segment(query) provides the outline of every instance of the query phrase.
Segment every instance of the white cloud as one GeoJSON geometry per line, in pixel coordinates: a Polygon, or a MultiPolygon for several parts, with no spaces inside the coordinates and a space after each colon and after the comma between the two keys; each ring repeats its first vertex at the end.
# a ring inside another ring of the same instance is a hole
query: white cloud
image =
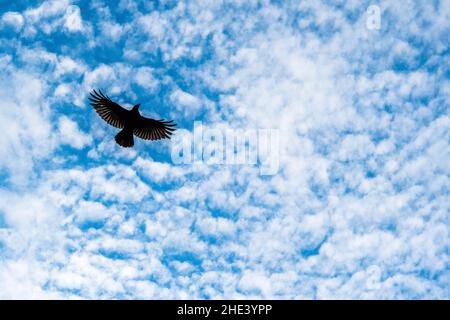
{"type": "Polygon", "coordinates": [[[77,123],[65,116],[61,116],[58,123],[59,137],[62,144],[66,144],[71,146],[77,149],[81,149],[91,144],[92,140],[91,136],[81,131],[78,126],[77,123]]]}
{"type": "Polygon", "coordinates": [[[28,36],[35,36],[39,30],[40,31],[47,35],[61,28],[66,28],[69,32],[82,31],[82,23],[79,8],[76,6],[70,4],[71,0],[63,0],[59,1],[51,0],[47,0],[37,7],[28,9],[23,12],[26,24],[25,29],[25,34],[28,36]]]}
{"type": "Polygon", "coordinates": [[[11,180],[16,183],[25,184],[32,174],[33,170],[33,161],[45,157],[53,148],[53,140],[48,110],[46,104],[43,100],[43,96],[45,91],[45,84],[35,76],[19,71],[4,65],[3,73],[0,77],[1,86],[0,95],[3,97],[0,108],[0,125],[5,128],[8,128],[0,138],[0,154],[2,159],[0,162],[0,168],[7,169],[11,180]],[[22,85],[27,82],[27,86],[22,85]]]}
{"type": "Polygon", "coordinates": [[[55,96],[59,97],[67,95],[70,91],[71,89],[69,85],[65,84],[59,84],[55,90],[55,96]]]}
{"type": "Polygon", "coordinates": [[[229,236],[233,235],[236,227],[233,222],[227,219],[219,217],[220,218],[205,218],[198,222],[199,231],[204,235],[217,237],[224,236],[229,236]]]}
{"type": "Polygon", "coordinates": [[[152,91],[156,89],[158,85],[158,81],[153,77],[153,71],[151,68],[147,67],[140,67],[137,71],[136,75],[135,76],[135,82],[141,86],[142,87],[146,89],[152,90],[152,91]]]}
{"type": "Polygon", "coordinates": [[[173,102],[181,105],[181,107],[188,107],[199,108],[199,103],[200,105],[199,99],[192,95],[179,89],[177,89],[172,93],[170,97],[173,102]]]}
{"type": "Polygon", "coordinates": [[[54,16],[64,12],[67,8],[70,2],[69,0],[62,0],[60,1],[50,0],[45,1],[39,6],[35,8],[26,10],[24,15],[33,22],[38,22],[40,19],[54,16]]]}
{"type": "Polygon", "coordinates": [[[7,12],[3,14],[2,19],[2,20],[5,24],[13,26],[16,30],[20,30],[22,27],[24,23],[24,19],[22,15],[20,13],[14,12],[7,12]]]}
{"type": "Polygon", "coordinates": [[[96,221],[105,219],[109,216],[115,214],[115,212],[106,207],[101,203],[89,201],[80,201],[80,202],[73,212],[74,215],[79,222],[96,221]]]}
{"type": "Polygon", "coordinates": [[[181,169],[166,163],[157,162],[139,157],[138,157],[134,164],[147,178],[155,182],[166,182],[181,178],[185,173],[185,171],[181,169]]]}
{"type": "Polygon", "coordinates": [[[271,287],[270,279],[269,279],[262,274],[258,272],[245,271],[243,275],[239,282],[239,288],[246,293],[251,295],[254,294],[254,296],[270,297],[271,287]]]}
{"type": "Polygon", "coordinates": [[[85,81],[86,87],[90,90],[100,83],[104,82],[109,81],[115,77],[115,73],[113,69],[109,66],[102,64],[93,70],[86,73],[84,77],[85,81]]]}
{"type": "Polygon", "coordinates": [[[82,63],[80,61],[76,61],[70,58],[71,57],[61,56],[58,60],[55,71],[57,76],[65,75],[66,74],[70,73],[81,74],[86,71],[86,66],[82,63]]]}
{"type": "Polygon", "coordinates": [[[191,117],[196,115],[200,111],[203,106],[201,100],[195,96],[180,89],[176,89],[170,94],[170,99],[174,106],[177,110],[183,112],[185,117],[191,117]]]}
{"type": "Polygon", "coordinates": [[[102,34],[106,36],[106,38],[111,40],[115,42],[119,41],[124,31],[122,25],[113,23],[106,21],[104,22],[103,22],[101,26],[102,34]]]}

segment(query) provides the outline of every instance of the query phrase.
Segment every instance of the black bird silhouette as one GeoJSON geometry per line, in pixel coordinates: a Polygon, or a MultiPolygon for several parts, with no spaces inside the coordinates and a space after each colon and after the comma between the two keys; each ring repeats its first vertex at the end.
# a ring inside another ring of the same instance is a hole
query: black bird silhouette
{"type": "Polygon", "coordinates": [[[108,96],[103,94],[99,89],[98,92],[94,89],[90,94],[92,97],[87,98],[92,102],[90,104],[93,106],[102,119],[112,126],[122,129],[115,137],[115,141],[122,147],[132,147],[134,144],[134,140],[133,135],[146,140],[158,140],[167,138],[170,139],[176,125],[173,121],[156,120],[141,116],[138,110],[141,104],[135,104],[131,110],[126,109],[111,100],[108,96]]]}

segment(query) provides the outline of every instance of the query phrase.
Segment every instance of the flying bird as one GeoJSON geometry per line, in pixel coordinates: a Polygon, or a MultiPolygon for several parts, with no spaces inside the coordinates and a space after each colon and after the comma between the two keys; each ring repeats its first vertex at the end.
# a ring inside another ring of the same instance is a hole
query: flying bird
{"type": "Polygon", "coordinates": [[[101,118],[114,127],[122,129],[115,137],[115,141],[122,147],[132,147],[134,144],[134,140],[133,135],[146,140],[151,140],[170,139],[176,125],[173,121],[166,121],[163,119],[157,120],[141,116],[138,110],[141,103],[135,104],[131,110],[126,109],[111,100],[108,96],[103,94],[99,89],[98,92],[94,89],[90,94],[92,96],[88,98],[90,100],[92,105],[101,118]]]}

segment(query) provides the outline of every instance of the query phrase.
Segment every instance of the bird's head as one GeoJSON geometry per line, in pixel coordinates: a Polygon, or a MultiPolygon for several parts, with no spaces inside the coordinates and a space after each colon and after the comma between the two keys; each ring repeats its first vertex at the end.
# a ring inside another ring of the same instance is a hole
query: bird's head
{"type": "Polygon", "coordinates": [[[133,110],[138,110],[140,106],[140,103],[137,104],[133,106],[133,110]]]}

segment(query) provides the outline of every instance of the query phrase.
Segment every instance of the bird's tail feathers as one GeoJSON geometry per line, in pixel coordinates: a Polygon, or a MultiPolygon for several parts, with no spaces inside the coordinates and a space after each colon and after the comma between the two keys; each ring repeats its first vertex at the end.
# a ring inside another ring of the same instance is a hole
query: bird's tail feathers
{"type": "Polygon", "coordinates": [[[133,131],[131,130],[123,129],[115,136],[115,140],[117,143],[118,144],[123,147],[132,147],[134,144],[133,131]]]}

